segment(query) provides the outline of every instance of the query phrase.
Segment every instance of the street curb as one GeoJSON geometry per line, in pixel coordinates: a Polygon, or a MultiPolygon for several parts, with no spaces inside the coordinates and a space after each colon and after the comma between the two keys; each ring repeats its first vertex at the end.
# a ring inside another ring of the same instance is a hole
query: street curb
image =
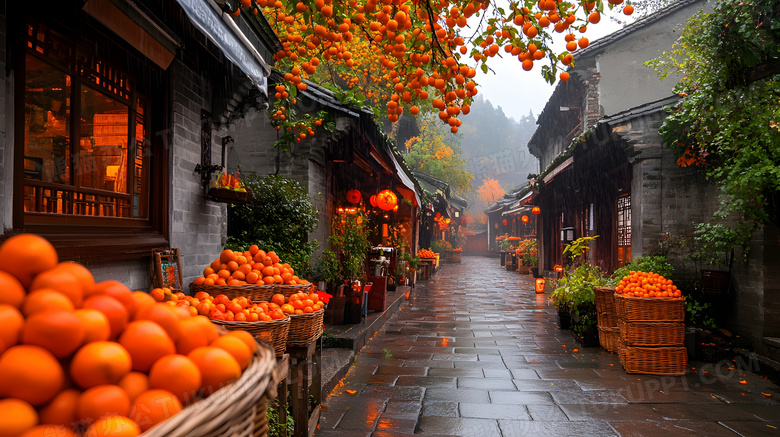
{"type": "Polygon", "coordinates": [[[403,287],[392,295],[392,301],[380,315],[374,315],[368,323],[365,321],[359,324],[353,325],[341,332],[337,327],[331,327],[331,331],[325,330],[330,346],[323,349],[323,366],[329,368],[330,375],[323,375],[322,384],[322,392],[324,396],[329,395],[339,382],[347,373],[351,365],[360,351],[367,343],[370,338],[385,325],[386,321],[407,301],[406,291],[410,291],[410,295],[426,289],[424,285],[420,287],[419,283],[415,288],[403,287]],[[334,351],[328,352],[335,349],[346,350],[351,353],[346,353],[334,351]]]}

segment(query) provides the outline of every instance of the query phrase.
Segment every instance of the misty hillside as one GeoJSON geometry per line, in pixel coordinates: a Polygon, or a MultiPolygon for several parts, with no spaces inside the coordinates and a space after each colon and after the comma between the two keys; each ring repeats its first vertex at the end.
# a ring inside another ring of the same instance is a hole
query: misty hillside
{"type": "Polygon", "coordinates": [[[498,180],[501,186],[507,190],[526,182],[528,173],[539,173],[538,160],[529,153],[526,145],[536,128],[536,117],[530,112],[517,121],[506,116],[500,107],[494,107],[489,101],[478,95],[471,106],[470,114],[461,117],[463,123],[459,130],[462,135],[461,143],[462,157],[470,163],[467,169],[474,175],[473,191],[482,184],[483,179],[492,178],[498,180]]]}

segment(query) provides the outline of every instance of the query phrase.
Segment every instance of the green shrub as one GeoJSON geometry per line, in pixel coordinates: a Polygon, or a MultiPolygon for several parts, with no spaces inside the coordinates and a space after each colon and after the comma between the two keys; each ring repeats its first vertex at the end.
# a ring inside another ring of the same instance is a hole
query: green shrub
{"type": "Polygon", "coordinates": [[[282,176],[274,175],[263,177],[248,175],[243,181],[246,187],[250,188],[253,193],[252,203],[247,205],[230,205],[228,212],[228,238],[226,247],[235,250],[247,250],[252,244],[256,244],[265,251],[275,251],[282,261],[289,264],[300,278],[308,276],[309,264],[313,252],[318,246],[316,240],[308,241],[308,233],[314,230],[318,222],[318,211],[313,205],[305,188],[298,182],[282,176]]]}

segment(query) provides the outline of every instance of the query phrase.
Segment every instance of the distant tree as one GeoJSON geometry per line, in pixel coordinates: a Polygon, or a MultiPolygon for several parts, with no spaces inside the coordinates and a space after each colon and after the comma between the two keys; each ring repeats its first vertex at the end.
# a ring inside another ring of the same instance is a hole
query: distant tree
{"type": "Polygon", "coordinates": [[[461,157],[460,138],[444,130],[433,118],[419,118],[420,135],[409,138],[405,144],[407,154],[404,158],[410,169],[422,172],[447,182],[458,194],[465,195],[470,191],[473,177],[471,173],[466,169],[467,162],[461,157]]]}
{"type": "Polygon", "coordinates": [[[497,180],[491,178],[483,180],[483,184],[477,189],[478,198],[483,201],[486,205],[490,205],[494,203],[499,199],[507,193],[500,185],[497,180]]]}

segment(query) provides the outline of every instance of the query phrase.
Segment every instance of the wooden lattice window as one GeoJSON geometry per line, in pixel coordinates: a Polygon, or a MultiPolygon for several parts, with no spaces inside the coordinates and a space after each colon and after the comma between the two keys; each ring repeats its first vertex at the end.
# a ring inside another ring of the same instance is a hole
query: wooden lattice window
{"type": "Polygon", "coordinates": [[[632,241],[631,224],[631,199],[629,194],[618,197],[617,202],[617,255],[618,267],[622,267],[627,263],[631,261],[631,245],[632,241]]]}
{"type": "Polygon", "coordinates": [[[131,76],[95,55],[79,48],[57,33],[40,23],[29,23],[26,27],[26,51],[24,59],[24,145],[24,213],[129,218],[148,218],[148,162],[146,130],[145,97],[136,91],[131,76]]]}

